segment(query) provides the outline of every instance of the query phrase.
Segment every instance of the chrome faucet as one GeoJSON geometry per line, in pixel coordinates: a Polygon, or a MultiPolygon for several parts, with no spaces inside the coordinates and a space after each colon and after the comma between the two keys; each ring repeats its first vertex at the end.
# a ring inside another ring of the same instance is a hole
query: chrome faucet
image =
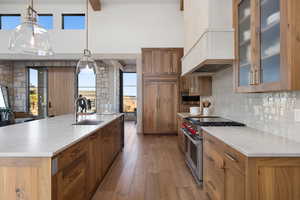
{"type": "MultiPolygon", "coordinates": [[[[75,123],[78,123],[78,108],[79,104],[77,103],[81,100],[85,100],[81,97],[83,96],[78,96],[80,97],[76,98],[75,103],[75,123]]],[[[86,108],[85,111],[84,109],[85,113],[87,112],[86,108]]]]}

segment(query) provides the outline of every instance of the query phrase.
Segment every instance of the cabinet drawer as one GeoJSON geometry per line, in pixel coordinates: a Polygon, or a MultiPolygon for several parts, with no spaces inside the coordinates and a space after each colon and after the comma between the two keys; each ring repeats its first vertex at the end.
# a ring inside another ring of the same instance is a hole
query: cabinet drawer
{"type": "Polygon", "coordinates": [[[242,154],[237,151],[226,145],[223,152],[224,156],[225,164],[225,168],[230,167],[228,166],[233,167],[239,170],[244,174],[245,173],[246,157],[242,155],[242,154]]]}
{"type": "Polygon", "coordinates": [[[220,199],[221,200],[223,195],[224,195],[224,171],[225,170],[216,168],[212,162],[207,159],[207,157],[205,157],[204,160],[205,164],[204,173],[204,181],[206,190],[208,188],[216,199],[220,199]]]}
{"type": "Polygon", "coordinates": [[[58,196],[57,194],[58,200],[74,199],[75,200],[85,200],[87,197],[87,160],[85,156],[84,155],[75,161],[70,165],[58,173],[58,179],[57,177],[58,183],[58,196]]]}
{"type": "Polygon", "coordinates": [[[218,165],[219,166],[223,166],[223,167],[230,164],[231,165],[242,172],[243,173],[245,172],[246,158],[244,155],[229,146],[216,138],[212,136],[205,132],[204,136],[204,140],[205,152],[217,161],[218,165]],[[213,154],[214,151],[218,153],[220,155],[213,154]],[[221,160],[223,161],[218,161],[219,158],[221,160]]]}
{"type": "Polygon", "coordinates": [[[82,156],[83,154],[87,153],[88,149],[88,140],[83,140],[78,143],[70,147],[59,155],[58,158],[58,167],[59,169],[63,169],[65,167],[69,165],[75,160],[82,156]]]}

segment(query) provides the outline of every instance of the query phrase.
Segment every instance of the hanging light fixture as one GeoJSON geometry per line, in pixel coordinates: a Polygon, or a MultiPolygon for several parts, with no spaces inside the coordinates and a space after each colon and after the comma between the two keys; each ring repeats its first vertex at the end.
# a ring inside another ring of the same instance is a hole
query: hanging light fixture
{"type": "Polygon", "coordinates": [[[84,50],[83,56],[79,61],[77,65],[76,72],[77,74],[84,70],[93,70],[94,73],[96,73],[96,71],[97,65],[95,61],[92,57],[92,54],[90,50],[89,49],[89,25],[88,16],[89,18],[88,11],[88,0],[86,2],[86,47],[84,50]]]}
{"type": "Polygon", "coordinates": [[[9,41],[9,49],[16,52],[35,55],[40,56],[46,56],[53,55],[52,46],[51,48],[50,38],[48,33],[46,29],[37,24],[37,11],[33,7],[33,0],[29,0],[26,15],[22,24],[18,25],[11,35],[9,41]]]}

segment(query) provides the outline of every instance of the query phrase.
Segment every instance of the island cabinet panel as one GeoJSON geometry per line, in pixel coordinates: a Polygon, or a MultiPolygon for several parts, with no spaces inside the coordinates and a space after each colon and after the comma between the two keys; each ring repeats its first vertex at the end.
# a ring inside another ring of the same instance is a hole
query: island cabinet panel
{"type": "Polygon", "coordinates": [[[52,200],[86,200],[91,199],[117,155],[121,150],[123,145],[122,140],[123,129],[122,128],[124,122],[123,117],[115,120],[108,124],[91,135],[70,147],[52,159],[52,200]]]}
{"type": "Polygon", "coordinates": [[[211,135],[208,133],[204,133],[204,156],[203,160],[204,164],[204,189],[208,200],[291,200],[300,200],[300,195],[299,187],[300,185],[300,158],[291,158],[247,157],[211,135]]]}
{"type": "Polygon", "coordinates": [[[70,199],[75,200],[86,200],[88,197],[88,164],[88,159],[87,155],[82,155],[81,157],[77,159],[71,164],[57,174],[57,200],[66,200],[70,199]]]}
{"type": "Polygon", "coordinates": [[[89,196],[91,197],[97,188],[95,187],[101,182],[103,174],[102,171],[102,155],[101,142],[102,144],[101,135],[101,130],[99,130],[89,138],[89,167],[88,184],[89,196]]]}
{"type": "Polygon", "coordinates": [[[26,199],[35,200],[51,200],[51,158],[0,158],[0,199],[3,200],[28,200],[26,199]]]}

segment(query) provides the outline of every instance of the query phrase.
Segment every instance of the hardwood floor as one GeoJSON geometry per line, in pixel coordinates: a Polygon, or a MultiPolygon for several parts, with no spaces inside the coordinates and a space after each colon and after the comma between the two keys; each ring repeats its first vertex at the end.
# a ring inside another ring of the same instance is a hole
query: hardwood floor
{"type": "Polygon", "coordinates": [[[176,136],[149,136],[137,135],[134,123],[126,122],[125,127],[125,146],[124,151],[119,155],[110,171],[106,176],[104,181],[98,189],[92,200],[206,200],[202,196],[202,190],[197,186],[184,162],[184,158],[177,145],[176,136]]]}

